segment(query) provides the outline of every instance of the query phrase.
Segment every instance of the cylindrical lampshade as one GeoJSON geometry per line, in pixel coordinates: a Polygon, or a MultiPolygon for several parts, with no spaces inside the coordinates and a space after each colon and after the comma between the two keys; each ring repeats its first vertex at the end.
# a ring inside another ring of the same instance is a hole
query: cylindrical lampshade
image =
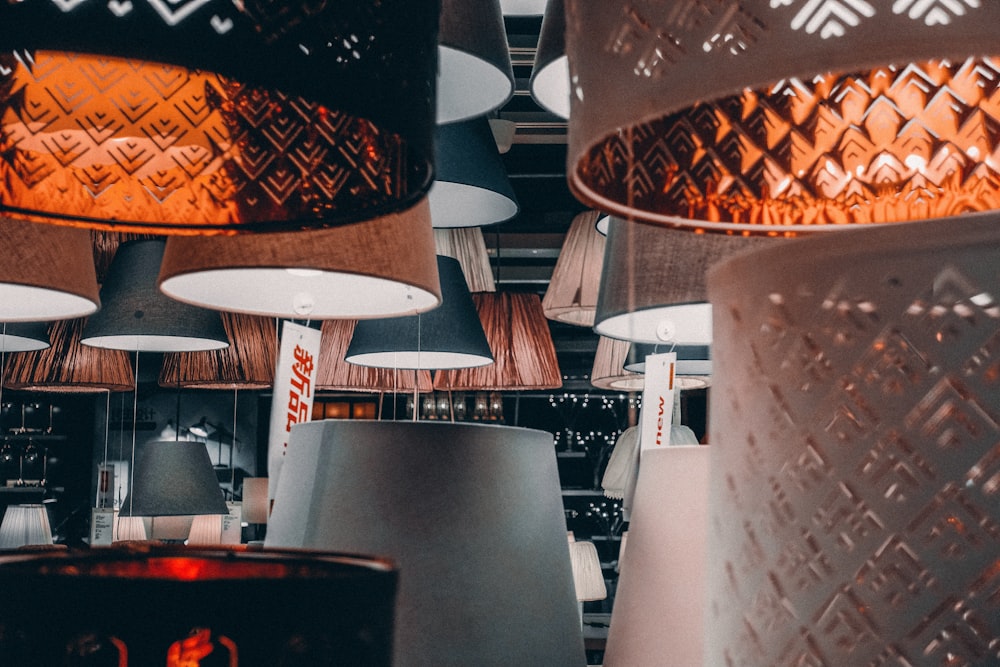
{"type": "Polygon", "coordinates": [[[278,349],[277,334],[274,322],[269,318],[238,313],[220,313],[229,344],[227,348],[199,352],[169,353],[164,355],[158,381],[160,386],[171,388],[224,389],[243,389],[258,390],[272,387],[274,382],[274,367],[278,349]]]}
{"type": "Polygon", "coordinates": [[[573,540],[569,544],[571,565],[574,581],[577,600],[581,602],[605,599],[608,595],[599,557],[595,544],[589,541],[579,541],[573,540]]]}
{"type": "Polygon", "coordinates": [[[438,371],[434,378],[434,388],[440,390],[469,391],[484,390],[507,391],[557,388],[562,386],[562,380],[551,332],[543,312],[540,299],[536,294],[522,293],[495,292],[473,294],[473,299],[495,360],[493,364],[474,368],[438,371]]]}
{"type": "Polygon", "coordinates": [[[53,540],[48,515],[45,505],[41,504],[28,504],[26,505],[8,505],[0,523],[0,549],[13,549],[33,545],[53,545],[53,540]]]}
{"type": "Polygon", "coordinates": [[[710,448],[692,444],[643,451],[629,526],[627,552],[623,535],[618,582],[604,659],[607,667],[688,667],[702,665],[706,582],[709,554],[707,546],[710,448]]]}
{"type": "Polygon", "coordinates": [[[49,347],[48,326],[43,322],[5,322],[0,324],[0,351],[7,353],[16,352],[38,351],[49,347]]]}
{"type": "Polygon", "coordinates": [[[0,217],[0,248],[4,248],[4,258],[0,265],[0,321],[43,321],[82,317],[92,313],[100,307],[99,293],[90,241],[86,231],[64,227],[55,227],[26,221],[0,217]]]}
{"type": "Polygon", "coordinates": [[[382,392],[397,393],[412,393],[415,389],[421,393],[433,391],[430,370],[377,368],[349,363],[344,359],[354,333],[357,322],[353,320],[325,320],[322,325],[321,347],[316,374],[316,389],[324,391],[344,391],[374,393],[382,392]]]}
{"type": "Polygon", "coordinates": [[[548,0],[544,13],[533,67],[529,83],[531,96],[541,107],[562,118],[568,119],[570,115],[570,78],[565,36],[566,23],[564,0],[548,0]]]}
{"type": "Polygon", "coordinates": [[[589,211],[577,215],[572,222],[561,249],[551,278],[542,301],[543,309],[547,318],[570,324],[589,327],[593,326],[598,298],[605,247],[605,237],[596,232],[595,223],[600,213],[589,211]]]}
{"type": "Polygon", "coordinates": [[[438,228],[469,227],[489,225],[505,221],[517,215],[519,206],[487,118],[478,117],[471,120],[438,126],[436,133],[436,165],[435,180],[428,196],[433,227],[438,228]]]}
{"type": "Polygon", "coordinates": [[[442,305],[427,313],[408,317],[361,321],[357,323],[345,359],[348,363],[391,369],[446,369],[485,365],[494,362],[488,342],[457,260],[439,254],[437,259],[442,291],[442,305]]]}
{"type": "Polygon", "coordinates": [[[179,234],[308,229],[359,221],[407,208],[424,196],[432,180],[439,1],[385,0],[374,4],[324,3],[314,6],[255,3],[123,3],[110,10],[85,3],[28,3],[3,6],[0,18],[0,132],[10,144],[0,157],[0,210],[19,217],[104,229],[179,234]]]}
{"type": "Polygon", "coordinates": [[[641,343],[674,343],[680,345],[706,345],[711,343],[711,308],[707,302],[705,274],[712,264],[732,254],[768,243],[770,239],[712,234],[697,235],[682,231],[612,218],[607,238],[594,329],[599,335],[641,343]]]}
{"type": "Polygon", "coordinates": [[[496,291],[495,279],[482,231],[479,227],[466,228],[434,229],[437,254],[452,257],[458,260],[470,292],[491,292],[496,291]]]}
{"type": "Polygon", "coordinates": [[[994,213],[857,230],[785,242],[727,260],[709,272],[709,294],[715,313],[715,381],[710,401],[713,478],[721,481],[712,487],[706,665],[747,664],[775,665],[988,664],[996,661],[1000,616],[997,612],[997,555],[1000,551],[1000,507],[997,502],[1000,387],[997,356],[1000,283],[1000,227],[994,213]]]}
{"type": "Polygon", "coordinates": [[[156,289],[156,277],[164,253],[165,241],[161,239],[128,241],[119,246],[101,288],[102,309],[90,317],[85,324],[81,340],[84,345],[112,349],[138,351],[176,352],[215,349],[228,347],[228,339],[218,312],[195,307],[170,299],[156,289]]]}
{"type": "Polygon", "coordinates": [[[268,478],[264,477],[248,478],[243,479],[242,500],[242,518],[249,524],[264,524],[268,522],[269,509],[268,490],[268,478]]]}
{"type": "Polygon", "coordinates": [[[228,514],[228,509],[204,442],[179,440],[175,441],[149,441],[144,444],[135,468],[132,487],[120,507],[120,516],[157,516],[219,514],[228,514]]]}
{"type": "Polygon", "coordinates": [[[764,234],[800,233],[876,223],[895,223],[1000,208],[1000,179],[992,157],[1000,146],[991,128],[1000,117],[993,103],[998,91],[995,35],[1000,28],[1000,4],[976,0],[951,2],[868,0],[798,2],[769,0],[718,0],[681,11],[672,0],[641,0],[627,4],[566,0],[566,44],[572,82],[568,169],[571,190],[589,206],[635,220],[764,234]]]}
{"type": "Polygon", "coordinates": [[[353,225],[324,230],[229,237],[171,237],[167,243],[158,280],[159,289],[174,299],[202,307],[278,317],[318,319],[384,317],[421,312],[436,307],[440,298],[429,205],[423,199],[410,209],[353,225]]]}
{"type": "Polygon", "coordinates": [[[133,391],[135,385],[134,371],[126,351],[93,347],[81,344],[81,336],[85,323],[84,319],[54,321],[48,327],[48,334],[52,345],[48,348],[12,355],[6,359],[4,386],[11,389],[27,391],[70,393],[117,392],[133,391]]]}
{"type": "Polygon", "coordinates": [[[439,32],[437,106],[437,123],[442,124],[482,116],[506,103],[514,93],[514,77],[499,0],[442,0],[441,6],[439,32]]]}
{"type": "Polygon", "coordinates": [[[565,532],[565,521],[551,434],[527,429],[470,424],[328,420],[294,426],[265,540],[265,547],[287,547],[383,554],[398,564],[400,572],[393,664],[399,667],[415,665],[515,665],[578,666],[586,664],[565,532]]]}
{"type": "Polygon", "coordinates": [[[207,514],[194,516],[186,543],[189,545],[215,545],[222,544],[222,515],[216,514],[207,514]]]}

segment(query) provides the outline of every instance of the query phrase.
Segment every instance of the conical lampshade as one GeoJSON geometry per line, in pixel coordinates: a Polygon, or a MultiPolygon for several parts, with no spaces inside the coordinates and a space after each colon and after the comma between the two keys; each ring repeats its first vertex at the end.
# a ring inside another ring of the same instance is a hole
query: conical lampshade
{"type": "Polygon", "coordinates": [[[565,46],[565,31],[566,25],[564,0],[548,0],[543,16],[535,59],[529,83],[531,96],[541,107],[562,118],[570,118],[570,87],[569,64],[565,46]]]}
{"type": "Polygon", "coordinates": [[[349,363],[344,358],[351,341],[357,322],[353,320],[325,320],[322,325],[321,347],[316,374],[316,390],[329,391],[411,393],[415,390],[425,394],[433,389],[429,370],[378,368],[349,363]]]}
{"type": "Polygon", "coordinates": [[[120,507],[120,516],[165,516],[211,514],[228,514],[228,509],[204,442],[179,440],[175,441],[151,441],[144,444],[135,468],[132,488],[120,507]]]}
{"type": "Polygon", "coordinates": [[[264,389],[272,387],[274,382],[274,369],[278,346],[276,327],[273,321],[268,318],[237,313],[221,313],[222,321],[230,345],[226,348],[196,352],[170,353],[164,355],[158,381],[160,386],[178,388],[219,389],[264,389]]]}
{"type": "Polygon", "coordinates": [[[0,324],[0,352],[20,352],[41,350],[50,347],[47,324],[40,322],[5,322],[0,324]]]}
{"type": "Polygon", "coordinates": [[[706,388],[710,385],[711,365],[707,346],[661,346],[636,344],[620,340],[600,336],[591,375],[591,384],[597,388],[621,391],[640,391],[644,388],[645,358],[648,354],[671,351],[677,355],[675,370],[674,387],[680,391],[706,388]]]}
{"type": "Polygon", "coordinates": [[[636,343],[630,343],[628,347],[627,357],[623,366],[625,370],[637,373],[645,373],[645,360],[648,355],[672,351],[677,355],[677,363],[676,372],[681,375],[692,376],[705,376],[706,378],[712,374],[711,346],[677,346],[636,343]]]}
{"type": "Polygon", "coordinates": [[[609,338],[603,336],[599,338],[593,366],[591,373],[591,384],[595,387],[600,389],[624,391],[641,391],[644,386],[644,376],[624,369],[629,346],[628,342],[609,338]]]}
{"type": "Polygon", "coordinates": [[[593,327],[600,284],[606,239],[596,230],[595,223],[599,216],[598,212],[589,211],[578,215],[574,218],[561,249],[550,281],[543,298],[542,305],[547,318],[566,323],[581,326],[593,327]]]}

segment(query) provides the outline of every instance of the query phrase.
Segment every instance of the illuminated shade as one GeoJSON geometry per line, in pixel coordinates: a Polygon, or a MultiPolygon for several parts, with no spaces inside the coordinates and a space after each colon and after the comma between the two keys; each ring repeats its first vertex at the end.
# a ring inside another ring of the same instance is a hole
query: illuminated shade
{"type": "Polygon", "coordinates": [[[349,363],[391,369],[446,369],[485,365],[493,362],[489,344],[469,293],[458,261],[450,257],[438,256],[438,271],[441,277],[442,305],[428,313],[409,317],[359,321],[356,326],[344,359],[349,363]]]}
{"type": "Polygon", "coordinates": [[[229,344],[219,313],[195,307],[170,299],[157,290],[155,282],[164,251],[165,241],[161,239],[128,241],[120,245],[101,288],[102,309],[86,320],[81,340],[84,345],[104,348],[137,351],[176,352],[224,348],[229,344]]]}
{"type": "Polygon", "coordinates": [[[84,319],[54,321],[47,327],[51,346],[45,349],[12,355],[6,359],[4,386],[16,390],[55,393],[68,393],[121,392],[132,391],[135,386],[135,378],[128,354],[124,351],[92,347],[81,343],[81,335],[85,323],[84,319]]]}
{"type": "Polygon", "coordinates": [[[33,545],[53,545],[53,540],[47,510],[43,504],[28,504],[24,505],[7,505],[0,528],[0,549],[13,549],[33,545]]]}
{"type": "Polygon", "coordinates": [[[548,0],[542,21],[537,49],[529,83],[530,93],[533,99],[545,109],[561,118],[568,119],[570,115],[570,90],[569,65],[566,53],[565,30],[566,26],[564,0],[548,0]]]}
{"type": "MultiPolygon", "coordinates": [[[[438,124],[449,123],[483,115],[505,104],[514,94],[514,77],[499,0],[442,0],[441,5],[438,59],[437,120],[438,124]]],[[[407,7],[401,6],[391,11],[407,12],[407,7]]]]}
{"type": "Polygon", "coordinates": [[[1000,370],[995,352],[1000,344],[1000,278],[995,268],[1000,249],[996,212],[953,219],[864,229],[784,242],[727,260],[709,272],[709,295],[716,314],[715,379],[710,401],[713,479],[726,480],[711,488],[706,665],[743,664],[776,665],[973,664],[994,662],[1000,629],[997,591],[1000,509],[997,503],[1000,370]]]}
{"type": "Polygon", "coordinates": [[[276,327],[272,319],[237,313],[221,313],[222,322],[229,344],[226,348],[197,352],[169,353],[164,355],[158,381],[160,386],[171,388],[222,389],[240,389],[259,390],[273,387],[275,362],[278,348],[276,327]]]}
{"type": "Polygon", "coordinates": [[[882,0],[786,2],[767,0],[721,0],[680,9],[671,0],[641,0],[627,5],[568,0],[566,38],[572,84],[567,166],[571,191],[588,205],[624,217],[672,225],[743,230],[763,235],[841,229],[846,225],[902,222],[1000,208],[1000,174],[993,158],[1000,147],[992,128],[1000,118],[995,102],[1000,86],[1000,62],[986,56],[997,53],[995,36],[1000,27],[1000,4],[980,1],[931,2],[882,0]]]}
{"type": "Polygon", "coordinates": [[[430,372],[426,370],[376,368],[349,363],[344,360],[357,323],[352,320],[327,320],[322,323],[321,347],[316,374],[316,389],[324,391],[379,392],[412,392],[416,390],[425,394],[433,390],[430,372]]]}
{"type": "Polygon", "coordinates": [[[242,497],[242,518],[250,524],[264,524],[268,522],[269,507],[268,494],[268,478],[264,477],[243,478],[242,497]]]}
{"type": "Polygon", "coordinates": [[[435,180],[428,196],[430,203],[432,224],[436,228],[467,227],[490,225],[508,220],[518,213],[519,205],[488,121],[485,116],[466,121],[438,126],[436,133],[436,165],[435,180]]]}
{"type": "Polygon", "coordinates": [[[0,134],[8,148],[0,161],[0,210],[19,217],[99,228],[170,234],[210,233],[313,228],[362,220],[409,207],[427,192],[432,178],[438,3],[434,0],[389,0],[377,3],[235,3],[119,3],[114,10],[85,3],[7,3],[0,12],[0,134]]]}
{"type": "Polygon", "coordinates": [[[0,615],[5,632],[0,638],[0,661],[5,665],[62,665],[77,662],[105,665],[222,665],[246,667],[274,667],[278,665],[348,665],[360,667],[389,667],[391,658],[393,601],[397,575],[384,560],[328,554],[245,551],[239,549],[135,544],[88,550],[67,550],[52,554],[9,554],[0,560],[0,584],[8,601],[0,615]],[[239,600],[238,612],[233,609],[233,597],[239,600]]]}
{"type": "Polygon", "coordinates": [[[0,324],[0,352],[20,352],[41,350],[50,347],[47,324],[40,322],[6,322],[0,324]]]}
{"type": "Polygon", "coordinates": [[[706,581],[710,454],[708,446],[684,445],[643,451],[628,532],[628,547],[620,561],[620,571],[604,659],[606,666],[662,665],[669,667],[716,664],[702,663],[706,581]]]}
{"type": "Polygon", "coordinates": [[[197,441],[165,441],[153,440],[142,445],[141,453],[136,465],[132,487],[120,506],[120,516],[162,516],[216,514],[228,514],[228,508],[204,443],[197,441]]]}
{"type": "Polygon", "coordinates": [[[500,0],[501,9],[504,16],[523,16],[532,15],[541,16],[545,9],[546,4],[545,0],[500,0]]]}
{"type": "Polygon", "coordinates": [[[571,540],[569,543],[571,563],[577,600],[581,602],[605,599],[607,595],[607,590],[597,550],[593,542],[571,540]]]}
{"type": "Polygon", "coordinates": [[[183,541],[189,536],[195,517],[190,515],[178,515],[176,516],[158,516],[154,518],[132,517],[123,517],[123,519],[133,519],[141,521],[148,521],[150,529],[149,538],[155,540],[168,540],[183,541]]]}
{"type": "Polygon", "coordinates": [[[584,212],[574,218],[558,256],[556,265],[542,301],[544,313],[547,318],[574,325],[591,327],[594,323],[606,239],[597,232],[594,223],[600,214],[596,212],[584,212]]]}
{"type": "Polygon", "coordinates": [[[86,231],[40,225],[25,221],[0,217],[0,245],[5,255],[0,265],[0,320],[9,322],[22,321],[44,321],[86,316],[97,310],[100,302],[91,244],[86,231]]]}
{"type": "Polygon", "coordinates": [[[468,228],[434,229],[437,254],[452,257],[458,260],[470,292],[493,292],[497,290],[488,252],[486,248],[482,230],[477,227],[468,228]]]}
{"type": "Polygon", "coordinates": [[[264,547],[287,547],[381,554],[397,563],[400,571],[393,664],[399,667],[418,665],[585,665],[585,657],[567,543],[565,522],[551,434],[527,429],[486,425],[421,422],[354,422],[347,419],[298,424],[292,431],[264,547]]]}
{"type": "Polygon", "coordinates": [[[712,368],[710,346],[679,346],[633,343],[629,347],[623,369],[637,373],[645,373],[645,360],[648,355],[669,352],[673,352],[677,354],[676,371],[678,375],[692,376],[711,376],[712,368]]]}
{"type": "Polygon", "coordinates": [[[680,345],[708,345],[712,338],[711,308],[707,301],[705,273],[712,264],[731,254],[768,243],[770,239],[712,234],[697,235],[677,230],[612,218],[607,238],[594,329],[600,335],[641,343],[674,343],[680,345]]]}
{"type": "Polygon", "coordinates": [[[172,237],[168,239],[158,280],[159,289],[176,300],[209,308],[278,317],[323,319],[338,318],[386,317],[421,312],[435,307],[441,301],[434,255],[434,241],[428,204],[423,200],[409,210],[360,223],[334,229],[254,235],[199,237],[172,237]]]}
{"type": "Polygon", "coordinates": [[[473,294],[473,300],[495,360],[493,364],[475,368],[438,371],[434,378],[434,389],[445,391],[510,390],[554,389],[563,386],[555,349],[548,323],[542,310],[541,301],[537,294],[495,292],[473,294]]]}

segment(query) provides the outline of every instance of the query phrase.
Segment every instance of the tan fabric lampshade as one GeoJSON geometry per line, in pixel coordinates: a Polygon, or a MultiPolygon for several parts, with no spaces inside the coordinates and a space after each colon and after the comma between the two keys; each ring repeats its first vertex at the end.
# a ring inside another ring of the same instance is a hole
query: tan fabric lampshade
{"type": "Polygon", "coordinates": [[[390,392],[412,393],[415,389],[422,393],[433,391],[430,372],[426,370],[399,370],[371,367],[348,363],[344,359],[356,325],[355,320],[325,320],[322,325],[321,350],[318,361],[316,385],[317,390],[379,393],[390,392]]]}
{"type": "Polygon", "coordinates": [[[572,222],[559,254],[552,276],[543,298],[542,305],[547,318],[579,326],[593,326],[598,298],[605,247],[605,237],[597,232],[595,224],[601,213],[589,211],[577,215],[572,222]]]}
{"type": "Polygon", "coordinates": [[[222,313],[222,323],[230,344],[226,348],[208,351],[164,354],[159,377],[159,386],[178,388],[217,389],[243,389],[258,390],[273,387],[275,361],[277,354],[277,335],[274,321],[269,318],[238,313],[222,313]]]}
{"type": "Polygon", "coordinates": [[[599,338],[591,375],[591,384],[595,387],[601,389],[623,391],[641,391],[644,386],[644,375],[628,371],[623,368],[628,356],[629,342],[600,336],[599,338]]]}
{"type": "Polygon", "coordinates": [[[434,229],[437,254],[454,258],[458,260],[467,283],[470,292],[496,292],[496,284],[482,230],[478,227],[462,227],[464,228],[434,229]]]}

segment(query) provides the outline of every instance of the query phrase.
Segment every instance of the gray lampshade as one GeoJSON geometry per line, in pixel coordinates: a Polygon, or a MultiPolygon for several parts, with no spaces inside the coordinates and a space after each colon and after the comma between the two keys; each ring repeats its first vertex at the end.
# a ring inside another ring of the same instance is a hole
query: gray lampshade
{"type": "Polygon", "coordinates": [[[442,294],[442,305],[436,309],[416,316],[358,321],[345,357],[346,361],[354,364],[384,368],[421,369],[448,369],[487,365],[493,362],[493,356],[477,311],[467,287],[458,260],[440,255],[437,258],[442,294]]]}
{"type": "Polygon", "coordinates": [[[0,324],[0,353],[20,352],[41,350],[50,347],[50,343],[47,324],[43,322],[6,322],[0,324]]]}
{"type": "Polygon", "coordinates": [[[184,352],[224,348],[229,344],[219,312],[191,306],[171,299],[157,290],[156,283],[166,243],[164,239],[131,240],[120,245],[110,266],[101,289],[102,309],[87,319],[82,336],[83,344],[98,347],[131,351],[184,352]]]}
{"type": "Polygon", "coordinates": [[[626,359],[623,366],[625,370],[637,373],[645,373],[645,360],[648,355],[667,352],[675,352],[677,356],[676,371],[677,375],[702,376],[710,376],[712,372],[712,366],[710,346],[706,345],[676,346],[639,343],[631,343],[629,347],[626,359]]]}
{"type": "Polygon", "coordinates": [[[120,510],[120,516],[166,516],[212,514],[228,514],[228,509],[209,456],[205,443],[199,441],[171,440],[146,442],[142,447],[141,453],[136,465],[131,490],[122,503],[120,510]]]}
{"type": "Polygon", "coordinates": [[[519,206],[487,118],[479,117],[467,121],[438,125],[435,137],[436,175],[429,194],[432,227],[437,228],[471,227],[488,225],[505,221],[519,213],[519,206]]]}
{"type": "Polygon", "coordinates": [[[384,555],[396,563],[400,571],[393,664],[397,667],[474,665],[478,667],[524,665],[580,667],[586,663],[566,537],[566,527],[551,434],[528,429],[475,424],[327,420],[296,425],[292,430],[264,546],[289,547],[384,555]]]}
{"type": "Polygon", "coordinates": [[[570,117],[570,84],[569,65],[565,47],[565,30],[566,26],[564,0],[548,0],[543,17],[534,64],[529,84],[531,96],[541,106],[552,113],[565,119],[570,117]]]}

